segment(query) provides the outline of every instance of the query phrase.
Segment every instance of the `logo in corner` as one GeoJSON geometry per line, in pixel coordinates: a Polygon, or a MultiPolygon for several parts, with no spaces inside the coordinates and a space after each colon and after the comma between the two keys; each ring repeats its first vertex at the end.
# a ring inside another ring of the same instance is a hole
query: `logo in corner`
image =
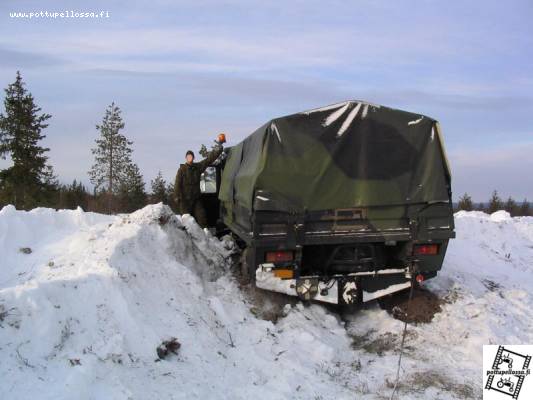
{"type": "Polygon", "coordinates": [[[517,400],[521,398],[526,399],[530,399],[533,394],[533,380],[529,378],[530,372],[529,366],[531,361],[531,354],[533,354],[533,346],[524,345],[516,346],[483,346],[484,372],[485,370],[483,399],[513,399],[517,400]]]}

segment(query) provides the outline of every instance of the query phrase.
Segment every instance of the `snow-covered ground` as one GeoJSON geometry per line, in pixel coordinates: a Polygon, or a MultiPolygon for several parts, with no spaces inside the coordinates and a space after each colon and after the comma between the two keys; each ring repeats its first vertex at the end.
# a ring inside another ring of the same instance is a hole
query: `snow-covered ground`
{"type": "MultiPolygon", "coordinates": [[[[373,304],[343,320],[321,305],[286,307],[286,314],[275,323],[257,318],[251,300],[241,290],[229,270],[233,243],[228,239],[220,241],[200,229],[189,216],[174,216],[165,205],[151,205],[130,215],[106,216],[80,211],[57,211],[41,208],[26,213],[7,206],[0,213],[0,399],[388,399],[396,368],[398,345],[403,324],[373,304]],[[181,344],[178,354],[159,361],[155,350],[162,341],[175,336],[181,344]]],[[[532,308],[533,266],[533,217],[510,218],[504,211],[489,215],[477,212],[456,214],[457,236],[450,246],[442,272],[426,286],[445,300],[441,310],[429,324],[409,325],[399,394],[400,398],[457,399],[482,397],[482,344],[533,344],[532,308]]]]}

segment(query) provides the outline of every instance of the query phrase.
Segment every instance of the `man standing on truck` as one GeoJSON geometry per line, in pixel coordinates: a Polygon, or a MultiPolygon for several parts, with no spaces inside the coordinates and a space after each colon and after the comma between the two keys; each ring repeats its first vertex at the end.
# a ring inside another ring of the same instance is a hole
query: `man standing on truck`
{"type": "Polygon", "coordinates": [[[180,165],[176,175],[174,190],[175,199],[177,204],[179,214],[189,214],[193,216],[198,224],[202,227],[207,227],[207,217],[206,212],[201,200],[200,182],[202,173],[219,157],[223,150],[222,144],[225,143],[225,134],[219,134],[215,141],[216,145],[204,160],[194,163],[194,152],[189,149],[186,153],[186,163],[180,165]]]}

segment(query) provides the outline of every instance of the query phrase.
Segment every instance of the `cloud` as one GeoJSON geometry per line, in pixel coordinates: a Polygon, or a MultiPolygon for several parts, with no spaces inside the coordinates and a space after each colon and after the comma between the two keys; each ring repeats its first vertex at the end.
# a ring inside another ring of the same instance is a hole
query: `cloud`
{"type": "Polygon", "coordinates": [[[490,94],[483,95],[484,90],[480,92],[464,93],[459,91],[452,93],[448,90],[441,92],[436,90],[432,92],[420,90],[404,90],[400,89],[386,92],[382,91],[377,91],[369,92],[370,95],[380,98],[393,103],[405,103],[430,104],[434,107],[468,111],[474,110],[483,111],[495,111],[502,112],[519,109],[530,110],[533,106],[533,97],[519,94],[507,94],[495,91],[490,94]]]}
{"type": "Polygon", "coordinates": [[[61,57],[44,53],[39,53],[28,51],[18,51],[0,47],[0,60],[2,60],[0,67],[7,69],[19,69],[23,68],[28,69],[34,69],[42,67],[47,67],[63,65],[65,64],[65,60],[61,57]]]}
{"type": "Polygon", "coordinates": [[[317,0],[251,2],[243,0],[208,0],[188,1],[154,0],[149,3],[96,0],[89,5],[81,0],[51,2],[22,1],[0,5],[5,23],[0,24],[0,79],[12,81],[16,69],[20,69],[39,105],[54,116],[48,132],[58,173],[65,176],[82,173],[90,162],[90,151],[79,148],[75,157],[68,157],[68,146],[75,145],[83,135],[95,136],[94,125],[109,102],[115,100],[123,107],[127,133],[135,140],[137,157],[147,176],[154,176],[160,166],[171,175],[177,161],[188,147],[197,148],[207,133],[227,128],[236,141],[270,118],[352,98],[361,99],[429,115],[442,121],[454,171],[454,189],[472,191],[475,198],[485,199],[494,186],[505,192],[512,182],[518,196],[522,196],[525,167],[532,166],[522,148],[511,144],[528,140],[533,104],[531,69],[527,68],[533,55],[533,28],[529,22],[532,7],[529,1],[517,1],[511,6],[496,0],[441,4],[433,1],[376,2],[371,0],[321,2],[317,0]],[[110,20],[90,21],[15,21],[6,17],[13,7],[22,9],[108,9],[112,14],[110,20]]]}
{"type": "Polygon", "coordinates": [[[243,36],[232,34],[223,35],[203,30],[189,29],[132,28],[125,30],[104,29],[96,30],[81,30],[66,36],[54,31],[45,33],[22,33],[29,48],[36,46],[47,54],[66,56],[82,68],[127,69],[142,72],[169,72],[175,68],[195,70],[198,68],[267,70],[276,67],[296,67],[333,65],[339,62],[340,46],[321,46],[325,40],[335,41],[335,38],[325,38],[313,33],[286,36],[275,34],[265,37],[243,36]]]}

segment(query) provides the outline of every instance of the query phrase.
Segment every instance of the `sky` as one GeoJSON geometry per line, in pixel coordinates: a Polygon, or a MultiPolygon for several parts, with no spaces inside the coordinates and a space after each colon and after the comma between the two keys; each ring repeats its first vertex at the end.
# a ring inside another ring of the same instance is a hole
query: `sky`
{"type": "MultiPolygon", "coordinates": [[[[349,99],[359,99],[426,115],[440,121],[451,166],[454,200],[467,191],[475,201],[485,201],[496,188],[502,197],[533,200],[533,1],[410,1],[404,0],[302,1],[202,0],[100,1],[3,0],[0,4],[0,87],[5,89],[19,71],[42,111],[52,115],[44,143],[50,150],[50,161],[62,183],[80,179],[90,186],[87,174],[93,161],[90,151],[98,134],[95,126],[102,120],[106,107],[114,101],[121,108],[125,124],[124,134],[134,142],[134,161],[139,164],[148,186],[160,169],[166,180],[171,181],[188,148],[197,151],[202,143],[210,145],[219,132],[226,132],[229,146],[237,143],[269,119],[349,99]],[[104,18],[12,18],[10,12],[104,12],[104,18]]],[[[0,162],[0,168],[6,167],[8,160],[0,162]]]]}

